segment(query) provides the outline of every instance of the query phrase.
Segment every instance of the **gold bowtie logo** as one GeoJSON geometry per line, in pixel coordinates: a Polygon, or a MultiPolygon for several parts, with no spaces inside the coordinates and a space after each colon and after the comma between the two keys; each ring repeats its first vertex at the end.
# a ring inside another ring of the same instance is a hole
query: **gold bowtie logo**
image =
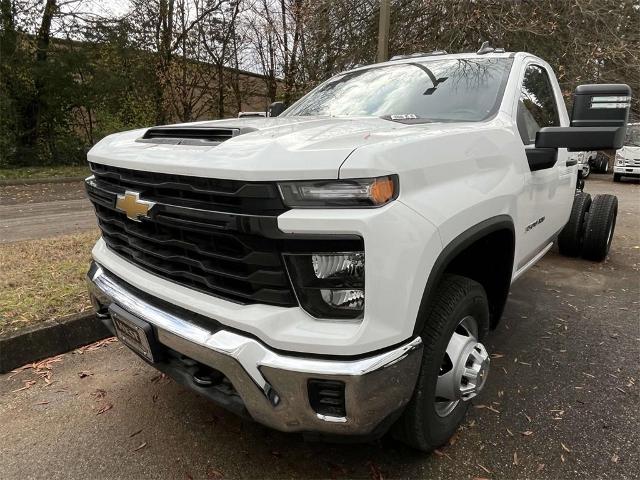
{"type": "Polygon", "coordinates": [[[150,201],[140,200],[140,195],[138,192],[126,191],[124,195],[117,195],[116,206],[117,209],[125,213],[129,219],[140,222],[142,217],[147,217],[149,212],[155,205],[155,203],[150,201]]]}

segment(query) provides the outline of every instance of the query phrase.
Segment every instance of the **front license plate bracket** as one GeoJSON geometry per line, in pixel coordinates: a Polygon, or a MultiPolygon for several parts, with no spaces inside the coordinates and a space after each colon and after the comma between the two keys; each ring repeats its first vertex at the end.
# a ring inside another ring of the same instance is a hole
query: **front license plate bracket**
{"type": "Polygon", "coordinates": [[[109,306],[110,315],[117,336],[119,340],[145,360],[151,363],[156,362],[158,357],[158,346],[152,326],[147,322],[133,315],[114,303],[109,306]]]}

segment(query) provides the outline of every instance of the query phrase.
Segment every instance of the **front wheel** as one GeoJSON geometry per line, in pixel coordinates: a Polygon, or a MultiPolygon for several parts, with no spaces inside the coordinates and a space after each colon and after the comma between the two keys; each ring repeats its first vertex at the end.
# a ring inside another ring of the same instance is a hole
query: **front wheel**
{"type": "Polygon", "coordinates": [[[484,288],[478,283],[465,277],[447,274],[442,280],[435,295],[435,302],[425,320],[425,325],[421,335],[424,346],[420,373],[413,396],[392,432],[395,437],[413,447],[426,452],[434,450],[445,443],[454,433],[463,419],[469,406],[469,400],[477,395],[484,386],[488,375],[490,359],[485,348],[479,341],[489,328],[489,311],[487,298],[484,288]]]}
{"type": "Polygon", "coordinates": [[[620,182],[621,180],[621,174],[615,173],[614,173],[613,177],[613,181],[616,182],[620,182]]]}

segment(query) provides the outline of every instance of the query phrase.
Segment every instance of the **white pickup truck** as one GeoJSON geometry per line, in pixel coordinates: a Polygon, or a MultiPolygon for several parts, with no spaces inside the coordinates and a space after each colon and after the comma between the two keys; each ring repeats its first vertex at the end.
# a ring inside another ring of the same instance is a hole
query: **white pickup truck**
{"type": "Polygon", "coordinates": [[[268,118],[244,118],[140,129],[106,137],[87,154],[93,175],[85,181],[103,235],[94,248],[88,283],[98,316],[140,357],[185,385],[229,409],[275,429],[321,437],[337,435],[361,439],[379,436],[390,430],[409,445],[429,452],[445,442],[463,419],[471,399],[484,388],[491,360],[480,340],[499,322],[511,284],[549,250],[558,236],[562,252],[601,260],[608,252],[615,223],[616,197],[576,193],[577,165],[566,152],[619,148],[624,137],[631,93],[627,85],[581,86],[576,91],[573,116],[569,117],[554,73],[546,62],[528,53],[508,53],[488,48],[477,54],[420,54],[351,70],[329,79],[279,115],[275,104],[268,118]]]}

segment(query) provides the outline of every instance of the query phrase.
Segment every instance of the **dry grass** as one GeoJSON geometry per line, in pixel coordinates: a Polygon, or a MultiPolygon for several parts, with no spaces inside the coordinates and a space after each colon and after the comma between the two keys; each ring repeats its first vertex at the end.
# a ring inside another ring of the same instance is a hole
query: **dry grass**
{"type": "Polygon", "coordinates": [[[91,307],[86,293],[85,276],[89,265],[91,248],[99,236],[98,231],[89,231],[76,234],[0,245],[0,333],[19,329],[24,326],[74,313],[81,312],[91,307]]]}

